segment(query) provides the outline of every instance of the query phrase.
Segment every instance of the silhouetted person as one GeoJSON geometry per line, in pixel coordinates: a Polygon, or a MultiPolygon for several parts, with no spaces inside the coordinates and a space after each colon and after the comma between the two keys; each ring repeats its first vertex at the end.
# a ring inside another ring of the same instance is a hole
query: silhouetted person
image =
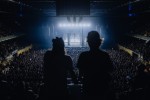
{"type": "Polygon", "coordinates": [[[82,77],[81,80],[83,84],[83,99],[88,100],[104,100],[105,97],[107,93],[108,92],[110,79],[111,79],[110,74],[113,69],[113,68],[109,55],[105,52],[100,49],[99,48],[102,42],[102,41],[98,32],[96,31],[92,31],[88,33],[87,40],[88,44],[90,48],[90,50],[88,51],[82,52],[79,57],[78,61],[77,66],[79,69],[79,76],[82,77]]]}
{"type": "Polygon", "coordinates": [[[68,99],[67,82],[67,72],[69,71],[71,75],[74,82],[77,82],[75,74],[73,70],[73,65],[72,60],[70,56],[65,55],[64,46],[64,42],[62,38],[55,37],[57,38],[52,40],[53,44],[53,47],[51,51],[47,51],[44,56],[44,71],[45,79],[44,77],[45,84],[42,91],[41,95],[43,100],[43,98],[47,100],[57,100],[61,99],[62,100],[66,100],[68,99]]]}
{"type": "Polygon", "coordinates": [[[135,79],[134,86],[136,89],[141,88],[145,88],[147,83],[146,80],[147,82],[147,77],[146,72],[143,71],[147,68],[146,67],[144,64],[139,64],[141,65],[137,66],[136,71],[137,69],[137,73],[135,79]]]}
{"type": "Polygon", "coordinates": [[[138,67],[137,65],[137,73],[135,77],[133,85],[135,94],[134,97],[134,99],[139,100],[149,100],[150,99],[149,94],[150,96],[150,87],[149,86],[150,82],[150,78],[148,74],[150,73],[146,71],[148,71],[146,67],[146,64],[141,63],[138,67]]]}

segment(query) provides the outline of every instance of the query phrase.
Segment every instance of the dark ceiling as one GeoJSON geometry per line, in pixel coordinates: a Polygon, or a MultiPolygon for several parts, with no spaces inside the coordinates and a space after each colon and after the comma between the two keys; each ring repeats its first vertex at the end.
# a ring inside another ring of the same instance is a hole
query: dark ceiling
{"type": "MultiPolygon", "coordinates": [[[[149,14],[150,12],[150,0],[90,0],[90,16],[96,16],[107,15],[118,16],[132,14],[149,14]]],[[[25,8],[28,9],[32,10],[34,12],[41,12],[45,14],[45,15],[52,16],[56,16],[56,0],[1,0],[0,3],[0,13],[11,13],[16,11],[17,12],[23,12],[25,8]]]]}

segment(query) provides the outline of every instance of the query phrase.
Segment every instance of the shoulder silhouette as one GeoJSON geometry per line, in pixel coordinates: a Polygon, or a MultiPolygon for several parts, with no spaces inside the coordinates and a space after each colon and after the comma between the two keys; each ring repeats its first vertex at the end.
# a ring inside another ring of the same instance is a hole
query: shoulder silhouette
{"type": "Polygon", "coordinates": [[[64,46],[64,42],[62,38],[55,37],[57,38],[52,40],[53,44],[53,47],[51,51],[47,51],[44,56],[44,81],[45,83],[43,93],[44,96],[42,96],[45,100],[54,98],[54,100],[60,99],[67,99],[68,95],[67,86],[67,74],[69,71],[71,75],[74,82],[77,82],[75,74],[73,70],[73,65],[71,57],[67,55],[65,55],[64,46]]]}
{"type": "Polygon", "coordinates": [[[89,99],[91,98],[89,97],[95,98],[100,97],[101,100],[103,100],[104,96],[108,90],[110,79],[111,79],[110,74],[113,68],[109,55],[107,53],[100,49],[99,48],[102,42],[102,39],[101,41],[99,33],[95,31],[92,31],[88,33],[87,40],[88,44],[90,48],[90,50],[88,51],[82,52],[79,57],[78,61],[77,66],[79,69],[79,76],[83,78],[80,78],[83,84],[83,96],[88,98],[89,99]]]}

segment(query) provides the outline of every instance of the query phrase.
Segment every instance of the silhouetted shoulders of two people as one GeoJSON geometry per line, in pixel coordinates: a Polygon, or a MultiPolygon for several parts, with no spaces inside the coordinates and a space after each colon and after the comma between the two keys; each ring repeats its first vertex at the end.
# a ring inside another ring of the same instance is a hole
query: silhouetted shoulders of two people
{"type": "MultiPolygon", "coordinates": [[[[90,47],[90,51],[87,51],[80,54],[77,64],[77,66],[79,70],[79,76],[84,78],[80,78],[83,83],[83,93],[86,95],[90,96],[95,96],[100,95],[102,91],[104,92],[108,89],[108,85],[110,81],[111,77],[110,76],[111,71],[113,70],[111,61],[109,55],[105,52],[98,48],[101,45],[102,41],[98,32],[94,31],[92,31],[88,33],[87,40],[89,47],[90,47]]],[[[53,47],[52,51],[48,51],[45,53],[44,60],[44,66],[45,82],[49,88],[50,87],[52,91],[53,89],[53,93],[54,95],[56,91],[59,94],[64,93],[63,91],[66,90],[67,84],[67,79],[66,81],[67,75],[66,71],[69,70],[75,83],[76,80],[75,75],[73,71],[72,62],[72,58],[71,60],[70,56],[65,55],[64,48],[64,43],[62,39],[63,38],[55,38],[57,39],[53,39],[53,47]]]]}
{"type": "Polygon", "coordinates": [[[112,63],[108,54],[100,49],[99,48],[100,44],[101,46],[102,40],[101,41],[100,37],[99,33],[95,31],[92,31],[88,33],[87,40],[88,44],[90,48],[90,50],[88,51],[86,51],[80,54],[78,61],[77,66],[79,70],[80,75],[79,76],[83,78],[80,78],[83,84],[83,92],[84,96],[93,96],[95,97],[100,96],[104,96],[105,92],[107,92],[109,88],[109,85],[111,78],[110,72],[111,73],[113,69],[112,63]]]}

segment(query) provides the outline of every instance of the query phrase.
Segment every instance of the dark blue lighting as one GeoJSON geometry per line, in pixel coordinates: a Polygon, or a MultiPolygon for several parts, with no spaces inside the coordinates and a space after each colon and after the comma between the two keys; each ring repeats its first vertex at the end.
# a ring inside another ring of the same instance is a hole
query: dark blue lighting
{"type": "Polygon", "coordinates": [[[129,13],[128,16],[131,17],[132,17],[137,15],[134,13],[129,13]]]}
{"type": "Polygon", "coordinates": [[[18,15],[21,17],[24,15],[21,13],[18,15]]]}
{"type": "Polygon", "coordinates": [[[131,17],[133,15],[129,13],[128,16],[131,17]]]}
{"type": "Polygon", "coordinates": [[[132,9],[132,8],[131,4],[129,4],[128,9],[130,12],[132,9]]]}

